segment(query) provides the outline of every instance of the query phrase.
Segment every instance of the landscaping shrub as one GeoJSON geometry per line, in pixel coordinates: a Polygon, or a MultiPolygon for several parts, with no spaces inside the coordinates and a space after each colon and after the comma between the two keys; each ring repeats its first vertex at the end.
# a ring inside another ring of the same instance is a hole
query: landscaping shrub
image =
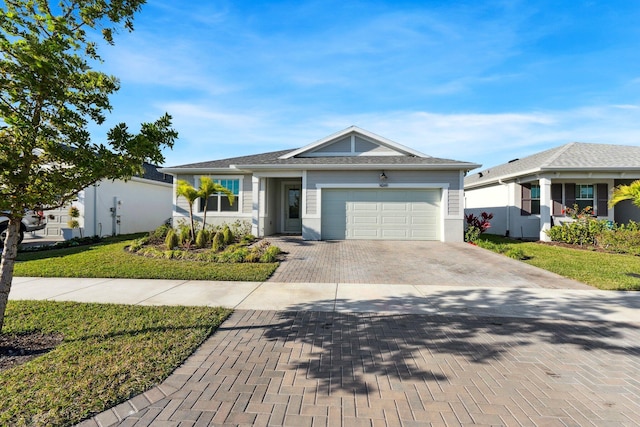
{"type": "Polygon", "coordinates": [[[482,212],[480,217],[476,217],[474,214],[466,214],[465,217],[466,223],[466,227],[464,237],[464,241],[472,243],[476,243],[479,236],[491,227],[490,221],[493,217],[493,213],[482,212]]]}
{"type": "Polygon", "coordinates": [[[229,227],[234,237],[235,236],[245,236],[250,235],[251,231],[251,222],[244,220],[236,220],[235,222],[229,225],[229,227]]]}
{"type": "Polygon", "coordinates": [[[169,231],[174,229],[169,225],[167,224],[164,224],[157,228],[153,231],[149,233],[149,238],[152,243],[158,244],[164,241],[169,231]]]}
{"type": "Polygon", "coordinates": [[[212,244],[212,249],[214,252],[218,252],[222,250],[224,247],[224,237],[221,231],[217,231],[214,236],[212,244]]]}
{"type": "MultiPolygon", "coordinates": [[[[177,260],[184,260],[217,263],[272,263],[280,252],[279,248],[271,248],[269,242],[265,240],[259,241],[255,246],[249,246],[257,239],[251,234],[237,235],[238,243],[232,231],[232,227],[226,225],[206,228],[197,232],[194,247],[191,241],[181,242],[181,238],[188,236],[190,232],[189,224],[180,224],[178,230],[164,226],[133,242],[128,246],[127,250],[147,257],[177,260]],[[157,243],[158,237],[166,233],[164,239],[157,243]],[[211,250],[201,250],[211,246],[211,250]],[[189,250],[196,247],[200,250],[189,250]],[[229,243],[225,244],[225,236],[229,243]],[[212,229],[215,233],[212,238],[212,229]]],[[[233,229],[243,229],[237,223],[233,229]]]]}
{"type": "Polygon", "coordinates": [[[525,252],[520,248],[516,247],[512,247],[507,249],[503,254],[513,259],[520,260],[525,260],[529,258],[525,255],[525,252]]]}
{"type": "Polygon", "coordinates": [[[640,255],[640,230],[636,230],[632,228],[620,227],[619,229],[599,233],[597,237],[598,246],[608,251],[619,253],[626,253],[634,255],[640,255]]]}
{"type": "Polygon", "coordinates": [[[142,249],[145,245],[149,243],[150,239],[150,236],[146,236],[139,239],[134,240],[131,245],[130,245],[128,250],[131,252],[136,252],[142,249]]]}
{"type": "Polygon", "coordinates": [[[256,239],[256,237],[254,235],[250,234],[244,234],[241,239],[241,243],[248,244],[249,244],[255,241],[256,239]]]}
{"type": "Polygon", "coordinates": [[[550,229],[546,231],[551,240],[576,245],[596,245],[598,240],[598,236],[613,231],[611,223],[607,220],[598,220],[594,218],[583,218],[573,222],[551,227],[550,229]]]}
{"type": "Polygon", "coordinates": [[[225,226],[222,231],[223,235],[223,240],[225,245],[229,245],[233,243],[234,241],[234,236],[230,228],[231,227],[225,226]]]}
{"type": "Polygon", "coordinates": [[[197,232],[196,239],[195,243],[197,248],[203,248],[208,246],[211,238],[209,232],[206,230],[202,229],[197,232]]]}
{"type": "Polygon", "coordinates": [[[179,244],[185,246],[183,245],[188,245],[191,243],[192,239],[191,234],[191,230],[189,226],[185,224],[181,224],[178,228],[179,244]]]}
{"type": "Polygon", "coordinates": [[[165,238],[165,245],[167,249],[171,250],[179,246],[179,238],[174,229],[173,228],[168,231],[168,232],[165,238]]]}
{"type": "Polygon", "coordinates": [[[280,253],[281,252],[279,248],[275,246],[268,246],[268,247],[264,252],[260,259],[261,262],[265,263],[269,263],[277,261],[277,257],[280,253]]]}

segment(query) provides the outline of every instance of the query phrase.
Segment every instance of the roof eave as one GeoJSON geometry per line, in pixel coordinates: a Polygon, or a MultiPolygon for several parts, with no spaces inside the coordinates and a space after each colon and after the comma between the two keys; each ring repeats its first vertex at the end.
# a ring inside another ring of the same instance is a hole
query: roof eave
{"type": "Polygon", "coordinates": [[[204,173],[208,174],[217,173],[250,173],[257,170],[349,170],[355,169],[360,170],[382,169],[393,170],[463,170],[468,171],[482,166],[474,163],[421,164],[373,164],[370,163],[366,164],[254,164],[232,165],[225,168],[215,167],[217,168],[196,167],[192,168],[180,167],[159,168],[160,172],[172,175],[187,174],[195,174],[204,173]]]}
{"type": "Polygon", "coordinates": [[[501,181],[506,181],[513,180],[519,177],[525,176],[538,173],[542,171],[541,167],[519,172],[493,177],[487,180],[479,181],[469,184],[465,184],[465,188],[471,188],[480,187],[500,182],[501,181]]]}
{"type": "Polygon", "coordinates": [[[475,188],[493,184],[502,181],[508,181],[515,180],[522,177],[543,173],[564,172],[582,172],[586,174],[593,172],[604,172],[608,171],[613,172],[620,172],[633,171],[640,172],[640,167],[635,167],[631,166],[629,167],[560,167],[542,167],[505,175],[494,177],[485,181],[477,181],[469,184],[465,184],[465,188],[475,188]]]}
{"type": "Polygon", "coordinates": [[[230,167],[215,167],[211,168],[203,167],[196,167],[192,168],[184,167],[170,167],[158,169],[159,172],[172,175],[184,174],[211,173],[229,173],[230,171],[239,172],[243,172],[230,167]]]}
{"type": "Polygon", "coordinates": [[[471,170],[481,166],[480,165],[471,163],[443,164],[382,164],[368,163],[366,164],[293,164],[271,165],[257,164],[259,165],[234,165],[235,168],[246,170],[256,170],[273,169],[278,170],[291,169],[314,170],[341,170],[346,169],[350,170],[354,169],[363,170],[377,169],[398,170],[413,170],[417,169],[432,170],[471,170]]]}

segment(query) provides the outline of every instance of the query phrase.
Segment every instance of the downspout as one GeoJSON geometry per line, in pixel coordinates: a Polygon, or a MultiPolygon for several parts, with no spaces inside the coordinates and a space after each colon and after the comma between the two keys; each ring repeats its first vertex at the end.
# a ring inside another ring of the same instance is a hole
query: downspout
{"type": "Polygon", "coordinates": [[[502,181],[504,180],[500,179],[498,180],[499,184],[506,186],[507,192],[507,200],[505,208],[506,210],[506,218],[505,237],[509,237],[510,235],[510,196],[508,184],[502,181]]]}
{"type": "Polygon", "coordinates": [[[93,205],[93,228],[94,236],[99,236],[97,225],[97,185],[95,182],[93,185],[94,192],[93,205]]]}

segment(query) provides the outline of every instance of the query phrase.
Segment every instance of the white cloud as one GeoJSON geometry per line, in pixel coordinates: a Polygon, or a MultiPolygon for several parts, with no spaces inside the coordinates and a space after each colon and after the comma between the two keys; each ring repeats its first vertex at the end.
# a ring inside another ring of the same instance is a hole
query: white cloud
{"type": "Polygon", "coordinates": [[[176,126],[181,135],[181,140],[174,153],[168,153],[168,164],[179,164],[300,147],[352,125],[358,126],[429,155],[481,163],[487,167],[573,141],[631,145],[640,145],[640,124],[636,119],[635,111],[639,106],[610,106],[588,107],[565,111],[489,114],[445,114],[415,111],[402,111],[386,113],[343,115],[313,114],[306,112],[295,114],[273,111],[234,113],[202,105],[163,105],[163,107],[173,113],[176,126]]]}

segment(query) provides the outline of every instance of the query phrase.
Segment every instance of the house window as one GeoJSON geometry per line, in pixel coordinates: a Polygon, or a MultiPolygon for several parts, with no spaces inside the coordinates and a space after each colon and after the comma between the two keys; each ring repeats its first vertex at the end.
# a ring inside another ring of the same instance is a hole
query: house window
{"type": "MultiPolygon", "coordinates": [[[[235,199],[233,204],[230,203],[226,194],[222,193],[216,193],[209,197],[206,206],[208,212],[239,212],[239,197],[240,179],[213,179],[214,182],[223,186],[231,191],[234,195],[235,199]]],[[[204,211],[204,201],[201,197],[199,211],[204,211]]]]}
{"type": "Polygon", "coordinates": [[[540,215],[540,184],[521,184],[521,215],[527,216],[530,215],[540,215]]]}
{"type": "Polygon", "coordinates": [[[531,184],[531,214],[540,214],[540,185],[538,184],[531,184]]]}
{"type": "Polygon", "coordinates": [[[575,195],[576,199],[575,202],[580,210],[582,210],[589,206],[590,207],[595,207],[594,200],[594,185],[585,185],[579,184],[575,186],[575,195]]]}

